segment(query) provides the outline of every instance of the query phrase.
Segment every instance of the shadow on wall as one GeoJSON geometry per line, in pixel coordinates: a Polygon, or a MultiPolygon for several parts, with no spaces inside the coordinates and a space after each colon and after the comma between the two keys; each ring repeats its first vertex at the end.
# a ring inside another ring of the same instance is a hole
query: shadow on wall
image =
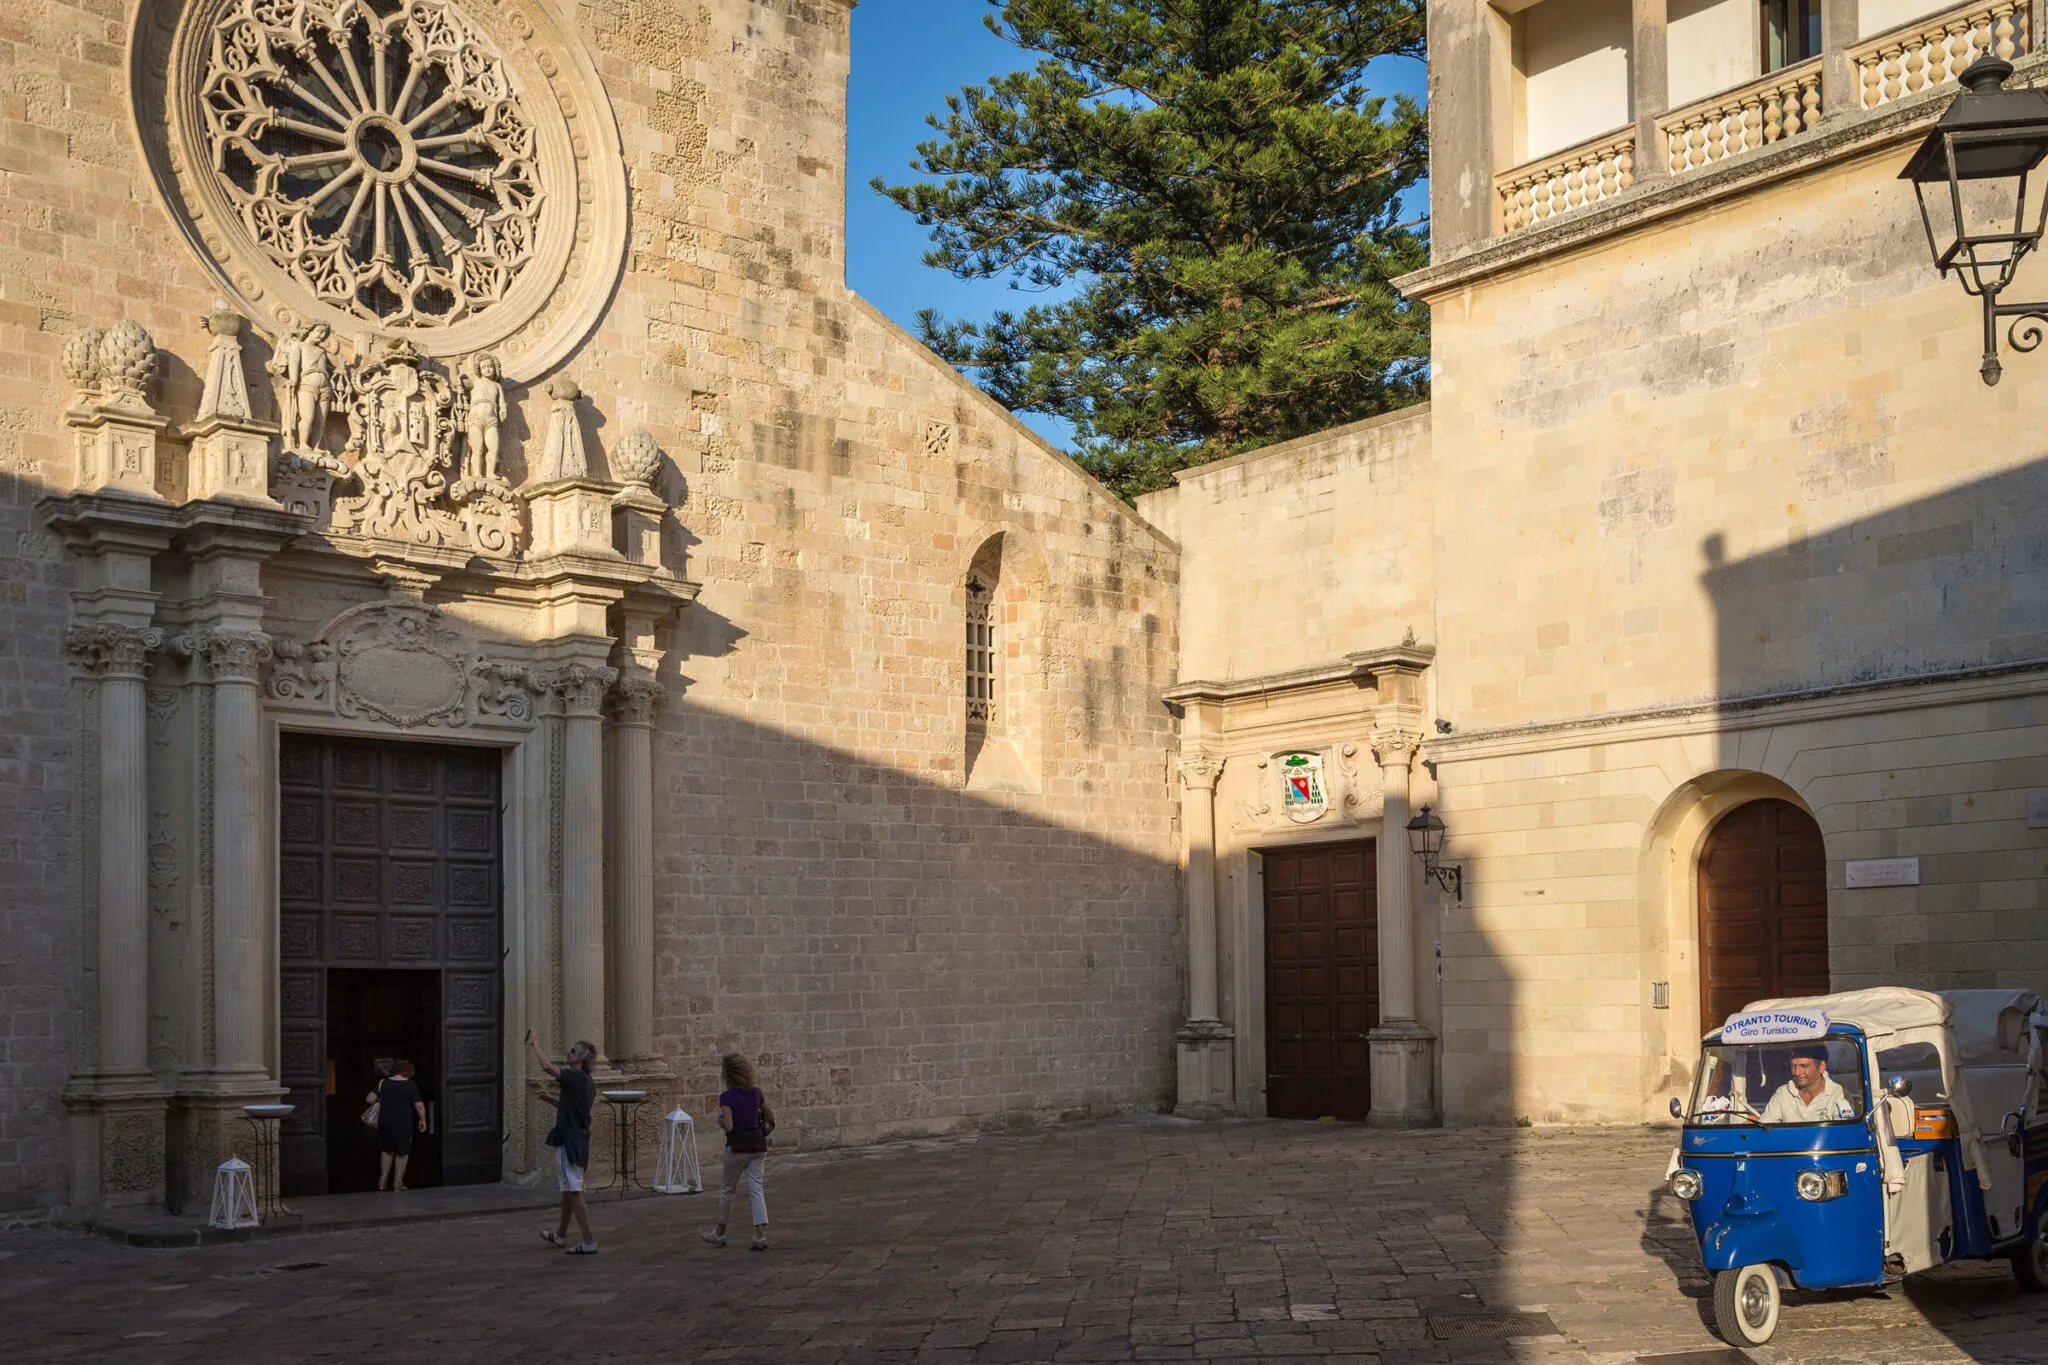
{"type": "MultiPolygon", "coordinates": [[[[1066,1118],[1171,1105],[1171,1035],[1181,1009],[1183,955],[1162,716],[1110,716],[1135,739],[1110,763],[1065,762],[1049,796],[980,794],[851,750],[899,747],[918,763],[926,746],[957,755],[960,736],[931,745],[929,731],[962,726],[958,692],[900,694],[900,707],[880,716],[831,698],[832,679],[813,679],[815,725],[801,736],[688,695],[690,662],[762,648],[765,636],[700,605],[685,609],[662,670],[669,700],[658,717],[654,756],[656,1035],[684,1097],[715,1095],[717,1055],[733,1048],[754,1055],[782,1113],[788,1145],[822,1146],[902,1135],[1026,1127],[1066,1118]]],[[[78,937],[77,694],[63,661],[78,573],[34,508],[49,489],[12,474],[0,479],[0,581],[5,581],[10,629],[0,666],[0,804],[9,817],[0,845],[0,1058],[0,1197],[60,1203],[64,1144],[61,1096],[70,1068],[78,973],[93,966],[93,946],[78,937]]],[[[192,1063],[172,1037],[152,1040],[151,1062],[168,1078],[192,1063]]],[[[793,697],[800,679],[776,676],[772,652],[757,687],[793,697]]],[[[153,934],[194,934],[184,920],[159,915],[153,934]]],[[[446,732],[421,729],[388,738],[446,743],[446,732]]],[[[0,455],[20,467],[20,455],[0,428],[0,455]]],[[[1076,710],[1096,699],[1049,698],[1076,710]]],[[[1145,689],[1120,693],[1134,710],[1145,689]]]]}

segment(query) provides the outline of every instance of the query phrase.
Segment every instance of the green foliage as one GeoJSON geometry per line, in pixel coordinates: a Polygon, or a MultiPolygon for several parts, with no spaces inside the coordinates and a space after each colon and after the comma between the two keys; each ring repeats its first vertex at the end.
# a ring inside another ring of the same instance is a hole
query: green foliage
{"type": "Polygon", "coordinates": [[[1022,289],[1074,288],[1073,296],[972,324],[920,314],[923,340],[1010,409],[1054,414],[1074,423],[1082,462],[1125,498],[1170,483],[1173,471],[1402,406],[1426,394],[1427,314],[1399,299],[1387,281],[1427,262],[1423,226],[1402,221],[1402,196],[1426,171],[1424,112],[1410,99],[1372,96],[1365,81],[1374,58],[1421,56],[1423,0],[989,0],[993,32],[1044,57],[1036,66],[951,95],[911,167],[929,180],[879,189],[933,231],[925,262],[965,278],[1009,277],[1022,289]]]}

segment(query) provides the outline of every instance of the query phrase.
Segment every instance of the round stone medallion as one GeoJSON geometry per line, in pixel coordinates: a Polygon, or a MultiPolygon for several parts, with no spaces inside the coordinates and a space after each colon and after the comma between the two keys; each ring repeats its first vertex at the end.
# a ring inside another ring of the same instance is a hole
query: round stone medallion
{"type": "Polygon", "coordinates": [[[625,184],[616,128],[589,56],[531,0],[144,0],[135,29],[134,92],[144,148],[173,215],[224,288],[275,331],[318,320],[343,337],[401,334],[425,354],[447,358],[494,349],[513,378],[530,378],[558,362],[593,326],[624,260],[625,184]]]}

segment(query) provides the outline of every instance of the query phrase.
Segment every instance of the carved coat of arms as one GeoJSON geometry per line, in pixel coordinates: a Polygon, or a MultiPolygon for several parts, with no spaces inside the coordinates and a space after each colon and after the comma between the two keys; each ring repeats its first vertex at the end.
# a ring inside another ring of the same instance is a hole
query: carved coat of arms
{"type": "Polygon", "coordinates": [[[1319,753],[1293,753],[1282,757],[1277,765],[1282,787],[1282,809],[1289,819],[1299,823],[1309,823],[1321,817],[1329,808],[1328,790],[1324,756],[1319,753]]]}

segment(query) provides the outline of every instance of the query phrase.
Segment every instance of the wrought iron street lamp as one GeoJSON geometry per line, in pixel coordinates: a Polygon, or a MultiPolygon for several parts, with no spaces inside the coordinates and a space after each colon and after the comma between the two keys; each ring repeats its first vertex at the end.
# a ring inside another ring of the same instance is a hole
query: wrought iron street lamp
{"type": "Polygon", "coordinates": [[[1984,356],[1980,372],[1986,385],[1996,385],[2002,373],[1996,333],[2003,319],[2012,319],[2007,341],[2014,351],[2031,352],[2048,339],[2048,303],[2001,303],[2000,296],[2011,284],[2019,264],[2042,240],[2048,176],[2035,175],[2048,152],[2048,93],[2033,89],[2007,90],[2003,85],[2015,68],[1996,56],[1985,56],[1960,73],[1963,87],[1899,175],[1914,184],[1934,261],[1944,277],[1955,270],[1968,294],[1983,300],[1984,356]]]}
{"type": "Polygon", "coordinates": [[[1440,859],[1446,828],[1442,819],[1426,804],[1406,825],[1412,852],[1420,859],[1424,873],[1442,890],[1452,892],[1462,904],[1462,866],[1458,864],[1444,864],[1440,859]]]}

